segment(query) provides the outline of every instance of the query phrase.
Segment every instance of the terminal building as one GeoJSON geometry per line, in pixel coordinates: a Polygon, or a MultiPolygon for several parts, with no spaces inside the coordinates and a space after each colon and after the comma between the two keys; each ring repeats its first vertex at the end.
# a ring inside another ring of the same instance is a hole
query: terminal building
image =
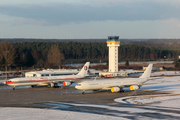
{"type": "Polygon", "coordinates": [[[118,48],[120,45],[119,36],[108,36],[108,40],[105,42],[107,43],[107,47],[109,47],[109,68],[108,72],[99,72],[99,76],[102,77],[102,76],[107,77],[115,77],[124,76],[128,76],[128,73],[126,72],[118,72],[118,48]]]}
{"type": "Polygon", "coordinates": [[[25,75],[25,77],[39,77],[48,76],[52,76],[67,75],[73,75],[74,73],[74,75],[78,73],[79,71],[76,69],[67,70],[65,69],[46,69],[48,70],[38,71],[26,72],[25,75]]]}

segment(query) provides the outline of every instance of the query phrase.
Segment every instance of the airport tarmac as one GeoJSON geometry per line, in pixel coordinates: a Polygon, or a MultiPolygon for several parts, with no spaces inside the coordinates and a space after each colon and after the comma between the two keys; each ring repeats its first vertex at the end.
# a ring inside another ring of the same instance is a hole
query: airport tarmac
{"type": "MultiPolygon", "coordinates": [[[[103,104],[108,104],[117,103],[113,100],[116,98],[124,97],[128,96],[132,96],[132,92],[131,91],[127,91],[123,93],[112,93],[109,91],[86,91],[86,94],[81,94],[81,91],[77,90],[73,87],[57,88],[38,87],[36,88],[23,88],[14,90],[10,89],[1,89],[4,86],[0,86],[0,103],[0,107],[31,107],[40,108],[45,107],[47,106],[43,106],[33,103],[38,103],[53,102],[51,101],[57,102],[61,101],[62,102],[71,102],[69,101],[80,102],[92,103],[103,104]]],[[[144,90],[142,91],[137,91],[137,94],[140,95],[146,95],[165,94],[164,92],[144,90]]]]}
{"type": "MultiPolygon", "coordinates": [[[[46,110],[53,110],[57,113],[54,116],[63,112],[60,111],[64,111],[68,112],[68,116],[73,114],[69,112],[83,113],[87,113],[91,115],[103,115],[105,119],[109,119],[112,117],[116,117],[116,119],[180,119],[180,113],[179,109],[160,107],[155,107],[143,105],[124,104],[124,103],[115,102],[114,99],[123,97],[132,96],[132,91],[128,90],[123,93],[112,93],[109,91],[86,91],[86,94],[81,94],[81,91],[77,90],[73,87],[67,87],[62,89],[60,88],[49,88],[45,87],[29,88],[31,87],[23,88],[17,88],[16,90],[8,89],[10,88],[5,89],[5,86],[0,86],[0,107],[2,111],[4,107],[13,114],[17,114],[12,108],[25,108],[40,108],[46,110]]],[[[147,95],[166,94],[170,93],[163,91],[164,92],[153,90],[140,90],[136,92],[138,96],[141,95],[147,95]]],[[[1,116],[8,119],[7,115],[4,115],[6,112],[1,116]]],[[[25,112],[27,109],[22,112],[28,113],[30,112],[25,112]]],[[[64,116],[64,118],[67,118],[67,116],[64,116]]],[[[74,119],[77,119],[77,115],[74,119]]]]}

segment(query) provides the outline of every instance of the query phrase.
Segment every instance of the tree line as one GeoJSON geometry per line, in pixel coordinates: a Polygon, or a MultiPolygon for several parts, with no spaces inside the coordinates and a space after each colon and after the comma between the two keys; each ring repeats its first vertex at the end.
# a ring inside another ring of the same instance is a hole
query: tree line
{"type": "MultiPolygon", "coordinates": [[[[66,63],[76,63],[89,61],[92,62],[107,62],[108,60],[108,50],[107,43],[105,42],[71,42],[73,41],[67,42],[33,42],[19,42],[15,43],[5,42],[2,41],[0,44],[0,62],[1,66],[5,65],[6,64],[12,64],[17,66],[18,67],[31,67],[33,66],[37,68],[52,68],[56,67],[61,68],[61,62],[66,63]],[[11,60],[7,61],[7,58],[11,58],[11,60]],[[6,47],[9,46],[11,47],[6,47]]],[[[152,60],[169,59],[171,60],[179,57],[180,51],[170,50],[166,50],[156,47],[150,46],[146,46],[134,44],[121,44],[119,48],[118,54],[119,62],[128,60],[131,61],[143,61],[152,60]]]]}

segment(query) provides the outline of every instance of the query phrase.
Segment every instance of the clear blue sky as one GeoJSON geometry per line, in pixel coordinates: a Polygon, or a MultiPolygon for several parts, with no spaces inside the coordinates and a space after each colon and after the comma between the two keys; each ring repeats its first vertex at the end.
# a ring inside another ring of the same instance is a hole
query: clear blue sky
{"type": "Polygon", "coordinates": [[[107,38],[108,35],[117,35],[121,38],[180,38],[180,0],[40,0],[0,0],[0,38],[48,38],[67,39],[102,38],[107,38]]]}

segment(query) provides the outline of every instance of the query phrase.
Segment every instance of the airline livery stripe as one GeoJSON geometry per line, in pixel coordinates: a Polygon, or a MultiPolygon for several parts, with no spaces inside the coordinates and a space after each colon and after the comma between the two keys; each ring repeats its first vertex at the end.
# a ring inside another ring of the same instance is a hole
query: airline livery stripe
{"type": "Polygon", "coordinates": [[[35,82],[43,82],[56,81],[70,80],[79,79],[83,79],[81,78],[67,78],[65,79],[53,79],[39,80],[29,80],[19,81],[15,81],[7,82],[6,84],[18,83],[22,83],[35,82]]]}

